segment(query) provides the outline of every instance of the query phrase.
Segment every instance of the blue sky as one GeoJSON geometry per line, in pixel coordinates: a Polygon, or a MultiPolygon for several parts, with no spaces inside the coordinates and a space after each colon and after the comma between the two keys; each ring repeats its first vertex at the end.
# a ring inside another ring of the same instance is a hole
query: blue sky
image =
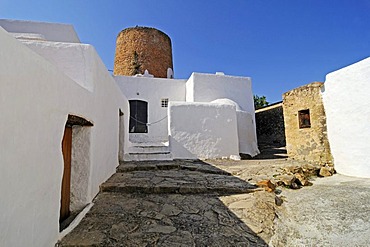
{"type": "Polygon", "coordinates": [[[0,0],[0,18],[67,23],[73,24],[82,42],[93,44],[109,70],[113,68],[116,36],[122,29],[136,25],[154,27],[167,33],[172,38],[175,78],[188,78],[192,72],[214,73],[219,70],[229,75],[250,76],[252,80],[254,94],[267,96],[268,101],[275,102],[281,100],[281,94],[294,88],[315,81],[324,81],[326,74],[370,56],[370,0],[201,0],[143,0],[131,1],[65,0],[61,1],[47,0],[34,1],[0,0]]]}

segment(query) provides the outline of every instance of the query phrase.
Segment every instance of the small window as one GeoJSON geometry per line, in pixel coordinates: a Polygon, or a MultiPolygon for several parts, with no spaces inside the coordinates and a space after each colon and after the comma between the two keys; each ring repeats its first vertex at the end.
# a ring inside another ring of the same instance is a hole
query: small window
{"type": "Polygon", "coordinates": [[[164,98],[162,99],[161,100],[161,107],[168,107],[169,98],[168,100],[168,98],[164,98]]]}
{"type": "Polygon", "coordinates": [[[311,127],[310,118],[310,113],[309,109],[305,109],[307,110],[302,110],[298,112],[299,127],[300,129],[303,128],[309,128],[311,127]]]}

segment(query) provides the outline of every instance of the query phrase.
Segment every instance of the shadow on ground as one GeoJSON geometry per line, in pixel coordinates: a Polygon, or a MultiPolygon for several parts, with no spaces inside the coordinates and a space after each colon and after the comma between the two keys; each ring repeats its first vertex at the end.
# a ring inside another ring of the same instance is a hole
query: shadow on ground
{"type": "Polygon", "coordinates": [[[243,194],[254,191],[254,186],[207,163],[200,161],[178,161],[158,162],[134,162],[124,163],[119,166],[116,173],[102,186],[102,191],[94,201],[94,205],[77,227],[60,242],[58,246],[197,246],[267,246],[266,242],[254,232],[219,199],[220,195],[228,195],[243,194]]]}
{"type": "Polygon", "coordinates": [[[287,153],[285,146],[277,145],[261,145],[259,146],[260,154],[252,158],[253,159],[257,160],[274,159],[284,159],[288,158],[287,153]]]}

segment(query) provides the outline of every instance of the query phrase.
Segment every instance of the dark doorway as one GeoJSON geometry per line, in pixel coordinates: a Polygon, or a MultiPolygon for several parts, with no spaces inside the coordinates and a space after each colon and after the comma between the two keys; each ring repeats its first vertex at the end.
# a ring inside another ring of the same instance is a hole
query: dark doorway
{"type": "Polygon", "coordinates": [[[72,157],[72,149],[74,153],[77,150],[73,150],[73,142],[74,138],[81,136],[77,133],[76,137],[75,135],[75,128],[81,126],[83,127],[88,126],[93,126],[93,124],[87,120],[77,116],[72,115],[68,115],[68,119],[66,123],[63,137],[61,145],[64,164],[63,169],[63,173],[61,189],[60,210],[59,225],[60,231],[66,228],[72,221],[77,214],[73,209],[73,207],[71,211],[71,202],[73,202],[73,197],[71,200],[71,191],[75,190],[75,186],[72,182],[75,172],[72,171],[73,162],[72,157]]]}
{"type": "Polygon", "coordinates": [[[138,100],[131,100],[129,101],[130,107],[130,113],[129,132],[132,133],[146,133],[148,132],[147,128],[148,116],[148,110],[147,112],[148,107],[148,103],[144,101],[138,100]]]}
{"type": "Polygon", "coordinates": [[[118,159],[119,157],[119,161],[123,161],[124,157],[124,148],[125,130],[125,122],[124,113],[119,108],[119,151],[118,155],[119,153],[118,159]]]}
{"type": "Polygon", "coordinates": [[[72,126],[70,125],[66,125],[62,142],[62,150],[64,162],[64,169],[62,181],[61,198],[60,215],[59,222],[61,222],[68,218],[70,214],[70,196],[71,174],[71,164],[72,142],[72,126]]]}

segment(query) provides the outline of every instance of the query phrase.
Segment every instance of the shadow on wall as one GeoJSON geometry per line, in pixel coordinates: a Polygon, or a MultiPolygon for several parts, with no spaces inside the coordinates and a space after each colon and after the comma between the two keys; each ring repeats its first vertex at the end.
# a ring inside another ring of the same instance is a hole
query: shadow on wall
{"type": "Polygon", "coordinates": [[[279,146],[277,145],[286,146],[285,129],[284,118],[283,111],[282,102],[277,102],[277,103],[270,105],[260,109],[256,110],[255,114],[256,122],[256,129],[258,142],[259,146],[264,145],[268,145],[279,146]]]}
{"type": "Polygon", "coordinates": [[[118,173],[110,178],[102,188],[103,192],[95,200],[91,210],[77,227],[60,242],[60,246],[78,246],[83,239],[89,239],[89,246],[114,246],[121,244],[129,246],[268,246],[266,242],[254,232],[220,200],[220,195],[227,195],[244,194],[255,189],[253,185],[207,163],[200,161],[189,161],[179,160],[163,162],[132,162],[122,164],[118,169],[118,173]]]}

